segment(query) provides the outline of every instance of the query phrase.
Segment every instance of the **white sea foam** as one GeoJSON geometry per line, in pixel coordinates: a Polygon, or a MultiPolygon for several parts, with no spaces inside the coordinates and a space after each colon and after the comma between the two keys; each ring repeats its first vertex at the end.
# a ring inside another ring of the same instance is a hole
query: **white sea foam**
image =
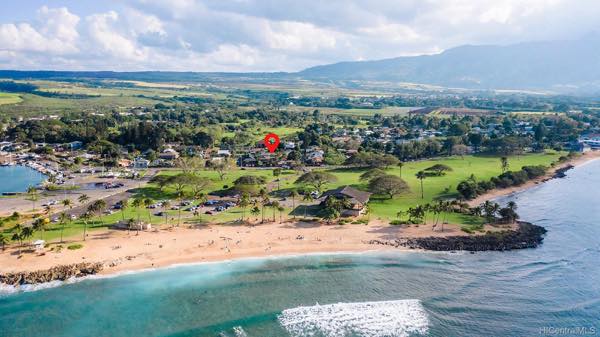
{"type": "Polygon", "coordinates": [[[89,275],[88,277],[76,278],[71,278],[64,281],[57,280],[43,283],[33,284],[25,284],[16,286],[0,283],[0,296],[5,295],[9,295],[14,293],[25,292],[31,292],[46,289],[58,287],[65,284],[70,284],[82,281],[88,278],[92,278],[89,275]]]}
{"type": "Polygon", "coordinates": [[[419,300],[401,300],[375,302],[341,303],[324,305],[306,306],[284,310],[278,318],[280,323],[291,335],[296,337],[313,336],[338,337],[350,336],[379,337],[387,337],[391,336],[400,337],[408,336],[412,334],[423,334],[427,333],[429,323],[427,315],[419,300]]]}
{"type": "Polygon", "coordinates": [[[236,337],[248,337],[247,333],[244,330],[241,326],[237,326],[233,328],[233,332],[234,331],[236,337]]]}

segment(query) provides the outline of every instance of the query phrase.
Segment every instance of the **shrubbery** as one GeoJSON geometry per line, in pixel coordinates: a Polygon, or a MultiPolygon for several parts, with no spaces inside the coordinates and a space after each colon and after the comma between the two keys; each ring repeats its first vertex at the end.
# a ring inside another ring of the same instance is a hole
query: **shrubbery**
{"type": "Polygon", "coordinates": [[[504,188],[521,185],[532,179],[538,178],[544,175],[547,169],[545,166],[538,165],[536,166],[524,166],[520,171],[508,171],[496,177],[491,178],[489,181],[477,181],[474,176],[457,184],[457,190],[463,199],[473,199],[482,194],[495,188],[504,188]]]}

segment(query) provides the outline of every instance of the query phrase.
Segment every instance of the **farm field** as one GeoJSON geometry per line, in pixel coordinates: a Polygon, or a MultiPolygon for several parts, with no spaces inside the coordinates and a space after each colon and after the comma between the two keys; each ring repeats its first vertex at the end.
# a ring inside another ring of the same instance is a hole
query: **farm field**
{"type": "Polygon", "coordinates": [[[372,116],[376,114],[380,114],[384,116],[405,115],[410,111],[417,108],[411,107],[386,107],[378,109],[359,108],[347,109],[336,108],[322,107],[317,107],[289,106],[284,109],[296,112],[305,112],[303,111],[311,112],[318,109],[321,113],[328,114],[348,115],[355,116],[372,116]]]}
{"type": "Polygon", "coordinates": [[[20,94],[22,98],[22,102],[14,102],[18,104],[6,104],[0,105],[0,113],[8,115],[38,116],[52,114],[62,114],[66,112],[79,112],[83,111],[94,112],[103,112],[110,111],[114,108],[116,109],[128,107],[145,105],[150,106],[158,103],[161,101],[146,98],[127,96],[105,96],[89,98],[75,99],[68,99],[48,97],[44,97],[32,94],[20,94]]]}

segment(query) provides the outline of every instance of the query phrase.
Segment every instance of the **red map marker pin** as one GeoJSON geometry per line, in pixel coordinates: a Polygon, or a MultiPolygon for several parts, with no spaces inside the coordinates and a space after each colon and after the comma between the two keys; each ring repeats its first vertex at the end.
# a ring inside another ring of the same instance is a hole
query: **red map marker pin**
{"type": "Polygon", "coordinates": [[[280,141],[279,137],[275,134],[274,133],[270,133],[265,136],[264,141],[265,147],[272,153],[276,150],[280,142],[280,141]]]}

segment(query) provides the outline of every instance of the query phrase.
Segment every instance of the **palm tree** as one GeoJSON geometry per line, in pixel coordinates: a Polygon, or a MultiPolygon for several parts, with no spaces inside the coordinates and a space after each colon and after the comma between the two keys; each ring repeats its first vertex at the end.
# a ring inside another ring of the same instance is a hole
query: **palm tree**
{"type": "Polygon", "coordinates": [[[416,175],[416,177],[420,180],[422,199],[424,199],[424,193],[423,180],[427,177],[425,172],[423,171],[419,171],[416,175]]]}
{"type": "Polygon", "coordinates": [[[488,200],[483,205],[483,210],[485,213],[488,222],[492,222],[495,218],[496,213],[499,209],[500,208],[498,204],[497,203],[493,203],[488,200]]]}
{"type": "Polygon", "coordinates": [[[34,232],[33,228],[30,226],[26,226],[24,227],[23,227],[21,235],[23,236],[23,240],[30,238],[32,235],[33,237],[34,232]]]}
{"type": "MultiPolygon", "coordinates": [[[[63,234],[66,222],[69,221],[70,217],[64,212],[62,212],[59,217],[59,219],[61,227],[60,239],[60,243],[63,243],[63,234]]],[[[68,200],[67,198],[66,200],[68,200]]]]}
{"type": "Polygon", "coordinates": [[[279,212],[279,216],[280,220],[279,223],[282,223],[282,214],[285,210],[286,209],[282,206],[278,206],[277,209],[279,212]]]}
{"type": "Polygon", "coordinates": [[[185,195],[183,191],[184,190],[180,190],[178,191],[177,192],[177,200],[179,201],[178,210],[178,221],[177,225],[178,227],[180,226],[181,218],[181,214],[183,199],[185,195]]]}
{"type": "Polygon", "coordinates": [[[500,158],[501,163],[501,167],[502,173],[504,173],[508,171],[509,167],[509,162],[507,157],[504,156],[500,158]]]}
{"type": "Polygon", "coordinates": [[[23,238],[22,231],[23,233],[23,226],[20,224],[16,224],[13,229],[13,234],[11,239],[14,241],[19,241],[19,255],[21,255],[21,251],[23,238]]]}
{"type": "Polygon", "coordinates": [[[38,191],[34,186],[30,185],[27,189],[27,191],[26,191],[29,196],[29,200],[32,201],[32,212],[35,211],[35,206],[36,202],[38,199],[38,191]]]}
{"type": "Polygon", "coordinates": [[[37,218],[33,223],[33,229],[40,232],[40,239],[43,240],[43,234],[49,223],[50,222],[48,218],[37,218]]]}
{"type": "Polygon", "coordinates": [[[274,169],[273,170],[273,176],[277,178],[276,179],[278,185],[277,189],[279,192],[280,188],[280,180],[279,176],[281,175],[281,168],[276,168],[274,169]]]}
{"type": "Polygon", "coordinates": [[[104,225],[104,219],[102,218],[102,214],[106,208],[107,206],[107,204],[105,200],[101,199],[94,201],[95,209],[98,214],[101,224],[104,225]]]}
{"type": "Polygon", "coordinates": [[[88,200],[89,202],[90,197],[85,194],[83,194],[78,197],[78,201],[82,204],[85,204],[88,200]]]}
{"type": "Polygon", "coordinates": [[[170,201],[167,200],[162,203],[163,213],[165,217],[165,223],[168,227],[168,215],[167,210],[169,210],[171,206],[171,205],[170,201]]]}
{"type": "Polygon", "coordinates": [[[143,205],[144,201],[143,201],[144,199],[140,197],[137,197],[133,200],[132,205],[136,210],[137,215],[137,219],[138,225],[140,222],[140,213],[139,208],[143,205]]]}
{"type": "Polygon", "coordinates": [[[476,206],[471,209],[471,213],[475,216],[481,216],[483,212],[482,207],[483,206],[476,206]]]}
{"type": "Polygon", "coordinates": [[[2,246],[2,251],[6,250],[5,249],[5,247],[8,242],[8,238],[2,234],[0,234],[0,243],[2,246]]]}
{"type": "MultiPolygon", "coordinates": [[[[261,211],[259,207],[258,206],[254,206],[251,210],[250,213],[256,217],[261,213],[261,211]]],[[[255,219],[258,220],[258,218],[255,219]]]]}
{"type": "Polygon", "coordinates": [[[51,213],[52,209],[51,205],[47,205],[45,206],[44,207],[44,214],[48,216],[51,213]]]}
{"type": "MultiPolygon", "coordinates": [[[[131,219],[128,219],[126,225],[127,223],[128,235],[130,234],[131,227],[135,224],[135,220],[133,218],[129,218],[131,219]]],[[[137,228],[139,231],[139,226],[137,228]]]]}
{"type": "Polygon", "coordinates": [[[273,222],[277,221],[276,220],[276,212],[278,209],[280,205],[278,201],[272,201],[270,205],[270,206],[273,210],[273,222]]]}
{"type": "Polygon", "coordinates": [[[125,211],[128,209],[129,205],[129,201],[128,199],[124,199],[119,202],[119,205],[122,216],[122,221],[125,222],[125,211]]]}
{"type": "Polygon", "coordinates": [[[87,240],[86,239],[86,235],[88,222],[91,217],[89,211],[84,213],[80,216],[80,218],[84,224],[83,241],[87,240]]]}
{"type": "Polygon", "coordinates": [[[264,223],[264,218],[265,220],[264,213],[265,208],[270,202],[268,195],[265,189],[261,189],[259,193],[259,195],[261,198],[262,214],[262,218],[261,223],[264,223]]]}
{"type": "Polygon", "coordinates": [[[61,201],[61,203],[63,206],[63,211],[66,211],[67,206],[70,210],[72,206],[72,202],[71,199],[65,199],[61,201]]]}
{"type": "Polygon", "coordinates": [[[295,211],[295,198],[298,197],[298,194],[296,190],[294,189],[292,189],[289,194],[289,195],[292,199],[292,214],[294,219],[296,218],[295,211]]]}
{"type": "MultiPolygon", "coordinates": [[[[311,193],[306,192],[303,197],[303,201],[305,201],[308,203],[312,203],[314,200],[313,195],[312,197],[311,193]]],[[[306,205],[304,205],[304,216],[305,220],[307,218],[307,214],[308,206],[306,205]]]]}
{"type": "Polygon", "coordinates": [[[509,201],[507,204],[507,206],[510,210],[515,211],[516,211],[517,207],[517,206],[516,202],[512,201],[509,201]]]}
{"type": "Polygon", "coordinates": [[[151,212],[149,207],[153,204],[154,201],[150,198],[146,198],[143,200],[143,204],[147,210],[148,214],[148,218],[149,222],[148,222],[150,225],[151,221],[151,212]]]}
{"type": "Polygon", "coordinates": [[[247,208],[250,204],[250,198],[248,194],[247,193],[243,193],[241,197],[239,203],[239,205],[242,209],[242,215],[241,220],[242,222],[244,221],[246,206],[247,208]]]}
{"type": "Polygon", "coordinates": [[[402,169],[404,165],[404,162],[400,161],[399,161],[397,165],[399,169],[399,177],[402,178],[402,169]]]}

